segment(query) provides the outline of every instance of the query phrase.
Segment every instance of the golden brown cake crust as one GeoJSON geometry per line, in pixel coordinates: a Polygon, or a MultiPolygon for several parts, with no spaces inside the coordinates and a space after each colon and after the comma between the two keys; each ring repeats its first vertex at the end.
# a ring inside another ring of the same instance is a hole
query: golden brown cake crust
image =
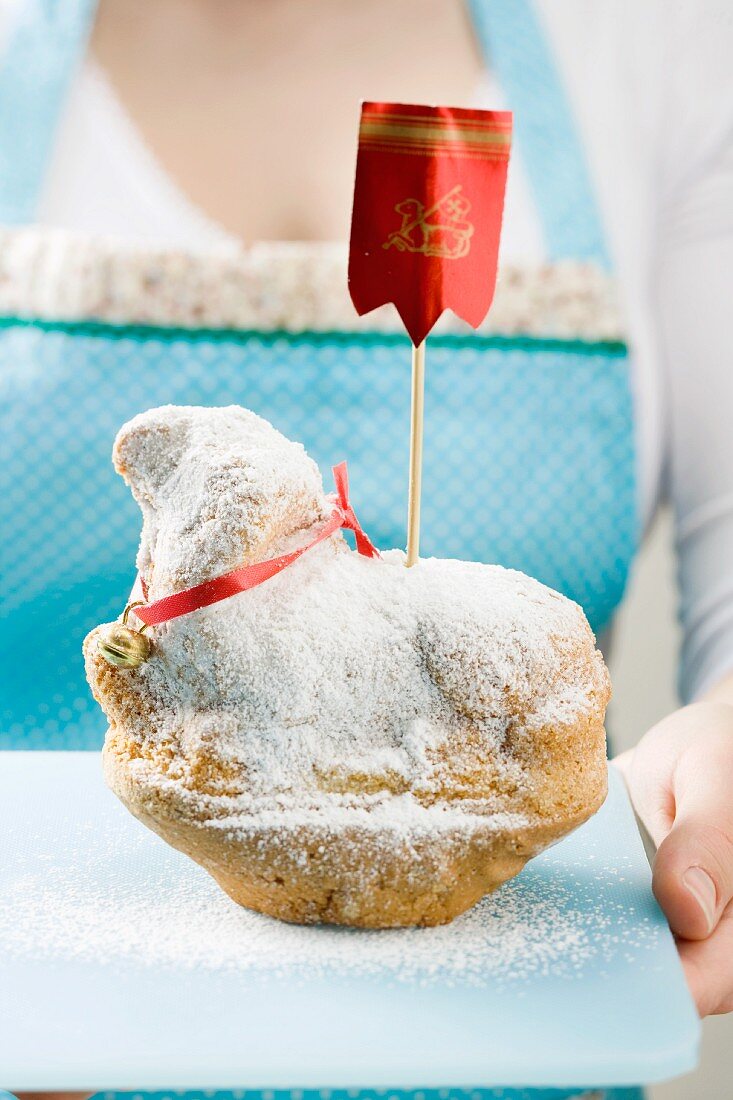
{"type": "MultiPolygon", "coordinates": [[[[109,666],[98,652],[99,627],[84,642],[89,681],[110,722],[104,754],[106,782],[140,820],[206,868],[236,902],[286,920],[387,927],[447,922],[522,869],[527,860],[591,816],[606,794],[604,715],[609,693],[608,676],[583,613],[576,605],[520,573],[473,563],[427,560],[408,571],[396,551],[375,562],[358,557],[337,534],[263,586],[155,629],[152,658],[137,670],[109,666]]],[[[138,416],[118,436],[115,459],[143,509],[144,525],[138,564],[154,599],[231,568],[302,544],[330,509],[316,468],[301,449],[246,410],[166,408],[138,416]]]]}
{"type": "Polygon", "coordinates": [[[327,923],[368,928],[431,926],[449,922],[522,870],[528,860],[589,818],[602,805],[606,794],[606,773],[599,774],[593,801],[563,818],[495,829],[488,822],[450,831],[419,830],[406,838],[400,830],[364,830],[360,828],[320,829],[311,823],[295,828],[272,824],[260,826],[253,820],[246,828],[221,830],[210,822],[190,820],[155,788],[144,791],[123,759],[108,743],[104,753],[104,773],[109,786],[136,817],[173,846],[201,864],[233,900],[246,907],[292,923],[327,923]]]}

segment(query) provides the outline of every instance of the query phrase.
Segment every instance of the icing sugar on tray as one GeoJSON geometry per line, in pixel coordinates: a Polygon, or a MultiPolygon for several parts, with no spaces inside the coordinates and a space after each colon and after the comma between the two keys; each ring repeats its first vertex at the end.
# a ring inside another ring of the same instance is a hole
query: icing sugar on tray
{"type": "Polygon", "coordinates": [[[626,911],[619,901],[619,883],[624,883],[624,856],[615,867],[594,854],[592,840],[583,842],[581,857],[574,869],[554,849],[536,861],[521,876],[448,925],[433,928],[369,931],[291,925],[245,910],[226,898],[205,872],[152,839],[143,829],[115,818],[101,824],[78,820],[63,825],[73,859],[59,864],[54,853],[39,851],[39,871],[31,873],[23,855],[24,839],[16,837],[18,876],[12,876],[0,914],[0,943],[8,957],[30,960],[71,960],[105,966],[239,972],[291,980],[327,978],[329,974],[384,978],[417,984],[524,985],[541,976],[571,980],[582,979],[587,966],[611,965],[617,954],[640,962],[658,938],[658,928],[652,918],[626,911]]]}

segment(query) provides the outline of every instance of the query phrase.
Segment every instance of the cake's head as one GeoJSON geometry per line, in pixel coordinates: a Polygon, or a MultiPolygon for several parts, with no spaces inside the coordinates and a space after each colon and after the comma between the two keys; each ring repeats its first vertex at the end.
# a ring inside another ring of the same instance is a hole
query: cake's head
{"type": "Polygon", "coordinates": [[[129,485],[144,517],[137,565],[152,599],[189,587],[242,564],[272,556],[273,548],[289,535],[318,521],[328,507],[318,469],[300,444],[289,441],[262,418],[237,406],[210,409],[169,406],[144,412],[125,425],[118,434],[113,453],[115,467],[129,485]]]}
{"type": "MultiPolygon", "coordinates": [[[[454,916],[521,869],[527,858],[587,818],[602,803],[606,787],[603,717],[609,693],[607,675],[582,612],[576,605],[519,573],[473,563],[427,560],[408,571],[397,551],[374,561],[356,555],[338,531],[266,584],[152,629],[150,659],[135,669],[113,668],[100,653],[98,629],[85,642],[89,681],[111,724],[105,747],[106,779],[135,815],[206,867],[236,901],[286,919],[377,926],[438,923],[454,916]]],[[[138,416],[120,431],[114,459],[144,513],[138,567],[153,600],[305,544],[332,512],[318,472],[301,447],[246,410],[166,407],[138,416]]]]}

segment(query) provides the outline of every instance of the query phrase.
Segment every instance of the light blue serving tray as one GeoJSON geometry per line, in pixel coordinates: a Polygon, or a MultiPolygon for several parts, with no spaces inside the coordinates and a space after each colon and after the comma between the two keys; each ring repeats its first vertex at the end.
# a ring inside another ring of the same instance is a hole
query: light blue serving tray
{"type": "Polygon", "coordinates": [[[355,1088],[630,1085],[663,1079],[694,1068],[700,1029],[668,928],[651,895],[649,868],[623,784],[612,769],[608,802],[588,824],[537,859],[515,880],[463,918],[442,929],[382,933],[286,926],[241,909],[221,894],[203,870],[167,846],[130,816],[104,786],[97,753],[0,753],[0,1087],[16,1090],[93,1089],[355,1088]]]}

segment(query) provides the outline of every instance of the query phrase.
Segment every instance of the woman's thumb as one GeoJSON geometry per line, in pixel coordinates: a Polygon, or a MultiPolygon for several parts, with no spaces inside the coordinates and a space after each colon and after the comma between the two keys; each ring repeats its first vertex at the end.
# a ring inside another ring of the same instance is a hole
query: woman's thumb
{"type": "Polygon", "coordinates": [[[727,804],[720,824],[712,824],[716,817],[711,806],[703,821],[695,814],[685,815],[684,808],[658,849],[653,868],[653,889],[674,933],[683,938],[697,940],[706,938],[714,929],[733,894],[733,830],[729,831],[721,824],[731,815],[727,804]]]}

